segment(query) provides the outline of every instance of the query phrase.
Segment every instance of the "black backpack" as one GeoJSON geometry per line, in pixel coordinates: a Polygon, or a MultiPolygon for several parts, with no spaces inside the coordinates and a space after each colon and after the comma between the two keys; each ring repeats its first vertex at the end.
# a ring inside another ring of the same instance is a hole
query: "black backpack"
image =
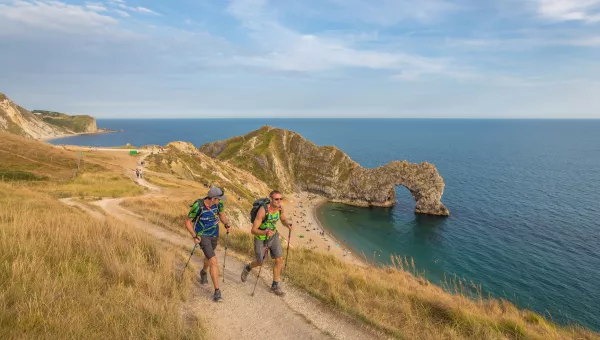
{"type": "MultiPolygon", "coordinates": [[[[264,208],[266,213],[268,211],[268,207],[267,206],[270,202],[270,198],[261,198],[254,201],[252,208],[250,212],[250,219],[251,223],[254,223],[254,221],[257,215],[259,209],[262,207],[264,208]]],[[[265,213],[265,219],[264,217],[263,222],[265,221],[267,217],[265,213]]]]}

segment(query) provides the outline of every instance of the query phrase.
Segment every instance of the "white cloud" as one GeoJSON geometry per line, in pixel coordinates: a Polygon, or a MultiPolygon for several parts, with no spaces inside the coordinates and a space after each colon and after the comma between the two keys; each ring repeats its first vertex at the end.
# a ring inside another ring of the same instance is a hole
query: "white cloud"
{"type": "Polygon", "coordinates": [[[15,30],[14,24],[18,23],[31,28],[39,28],[64,31],[75,33],[92,30],[97,31],[103,29],[104,27],[117,25],[118,21],[115,18],[105,15],[100,14],[93,10],[82,6],[70,5],[62,2],[54,1],[15,1],[7,5],[0,4],[0,31],[2,31],[3,24],[7,25],[6,30],[10,29],[15,30]]]}
{"type": "Polygon", "coordinates": [[[446,70],[446,62],[442,60],[424,57],[398,52],[393,53],[355,48],[343,40],[311,34],[303,34],[287,27],[278,21],[273,13],[266,7],[267,1],[263,0],[235,0],[230,3],[229,12],[247,28],[249,35],[262,47],[262,53],[257,56],[243,56],[235,58],[237,63],[285,71],[321,71],[346,67],[364,68],[410,72],[415,75],[442,73],[446,70]]]}
{"type": "Polygon", "coordinates": [[[145,7],[141,7],[141,6],[134,7],[126,5],[125,1],[114,1],[115,5],[125,10],[126,10],[139,13],[159,15],[159,14],[145,7]]]}
{"type": "Polygon", "coordinates": [[[86,8],[91,10],[93,11],[100,12],[107,11],[107,8],[103,5],[100,3],[86,3],[86,8]]]}
{"type": "Polygon", "coordinates": [[[123,17],[130,17],[130,16],[127,12],[117,9],[113,9],[112,11],[118,14],[123,17]]]}
{"type": "Polygon", "coordinates": [[[337,5],[340,11],[346,16],[353,19],[375,24],[384,25],[393,25],[407,19],[427,22],[436,20],[449,12],[456,11],[459,7],[455,4],[446,0],[326,0],[337,5]]]}
{"type": "Polygon", "coordinates": [[[551,20],[562,21],[573,21],[596,22],[600,22],[600,0],[537,0],[538,4],[538,14],[541,16],[551,20]]]}
{"type": "Polygon", "coordinates": [[[157,14],[157,13],[149,9],[144,7],[139,7],[139,6],[137,7],[131,7],[130,9],[137,12],[142,13],[153,14],[157,14]]]}

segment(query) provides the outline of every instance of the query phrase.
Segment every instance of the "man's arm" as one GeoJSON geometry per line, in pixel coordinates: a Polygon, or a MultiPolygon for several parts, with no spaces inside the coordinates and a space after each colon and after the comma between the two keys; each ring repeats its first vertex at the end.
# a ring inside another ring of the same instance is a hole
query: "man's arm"
{"type": "Polygon", "coordinates": [[[227,232],[229,232],[231,227],[228,222],[227,218],[225,216],[224,212],[220,212],[219,215],[219,219],[224,225],[227,230],[227,232]]]}
{"type": "Polygon", "coordinates": [[[193,224],[193,219],[191,218],[186,218],[185,223],[186,228],[190,233],[192,237],[195,237],[196,235],[194,228],[192,222],[193,224]]]}
{"type": "Polygon", "coordinates": [[[280,211],[280,219],[283,225],[287,227],[291,230],[293,230],[292,223],[292,222],[287,220],[286,216],[284,213],[284,208],[282,207],[280,211]]]}
{"type": "Polygon", "coordinates": [[[195,240],[196,244],[200,243],[197,239],[197,235],[194,229],[195,229],[194,219],[197,217],[201,210],[198,202],[195,202],[192,206],[190,211],[185,221],[185,224],[186,228],[191,235],[195,240]]]}
{"type": "Polygon", "coordinates": [[[231,226],[230,226],[226,217],[225,218],[224,209],[224,205],[222,201],[218,204],[219,217],[219,221],[221,221],[224,225],[227,230],[228,234],[230,231],[231,226]]]}
{"type": "Polygon", "coordinates": [[[262,230],[259,229],[260,225],[261,225],[266,213],[263,206],[258,211],[255,219],[253,222],[253,226],[250,232],[254,235],[265,235],[269,236],[269,231],[272,235],[272,231],[270,229],[262,230]]]}

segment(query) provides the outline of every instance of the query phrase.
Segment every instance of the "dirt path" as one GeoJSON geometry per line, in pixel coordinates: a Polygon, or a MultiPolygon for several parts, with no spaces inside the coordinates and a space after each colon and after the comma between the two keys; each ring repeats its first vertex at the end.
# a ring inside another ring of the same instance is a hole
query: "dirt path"
{"type": "MultiPolygon", "coordinates": [[[[331,338],[342,339],[372,339],[377,337],[345,317],[333,312],[305,293],[284,284],[287,294],[283,299],[269,292],[272,273],[270,268],[265,267],[261,274],[261,278],[254,297],[250,297],[256,278],[256,271],[251,274],[246,283],[241,283],[240,276],[244,263],[228,253],[225,272],[225,283],[220,282],[224,300],[221,304],[212,302],[213,284],[205,285],[196,284],[193,295],[188,306],[204,319],[211,339],[327,339],[331,338]]],[[[108,214],[171,244],[191,249],[192,243],[190,239],[169,231],[140,219],[118,204],[124,199],[104,199],[94,203],[103,208],[108,214]]],[[[203,256],[199,250],[193,258],[196,268],[201,268],[203,256]]],[[[219,271],[223,273],[223,249],[217,249],[217,256],[219,263],[219,271]]]]}

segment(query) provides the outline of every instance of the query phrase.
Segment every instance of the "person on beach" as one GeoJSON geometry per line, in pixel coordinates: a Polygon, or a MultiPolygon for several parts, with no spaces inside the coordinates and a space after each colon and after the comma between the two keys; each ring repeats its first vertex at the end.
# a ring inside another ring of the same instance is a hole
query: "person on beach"
{"type": "Polygon", "coordinates": [[[215,291],[214,292],[213,301],[218,302],[223,300],[219,286],[217,260],[215,252],[217,245],[219,230],[219,222],[223,222],[228,233],[231,228],[224,214],[224,206],[223,202],[226,198],[222,189],[217,187],[213,187],[208,192],[206,197],[195,201],[192,206],[185,223],[186,228],[190,233],[194,240],[195,244],[200,246],[205,256],[203,268],[200,272],[200,284],[208,284],[207,269],[210,269],[210,273],[215,291]]]}
{"type": "Polygon", "coordinates": [[[286,219],[282,205],[283,196],[280,191],[274,190],[269,195],[270,201],[266,208],[260,207],[253,222],[251,233],[254,235],[254,246],[255,260],[244,267],[241,274],[241,281],[245,282],[250,271],[255,267],[262,266],[263,262],[266,257],[266,249],[270,250],[271,259],[275,260],[275,265],[273,269],[273,280],[271,288],[272,292],[279,296],[285,295],[279,284],[280,275],[283,263],[283,250],[281,245],[277,228],[277,222],[281,221],[283,225],[293,230],[292,223],[286,219]]]}
{"type": "Polygon", "coordinates": [[[140,175],[139,174],[139,170],[137,167],[135,171],[136,172],[136,176],[139,180],[140,175]]]}

